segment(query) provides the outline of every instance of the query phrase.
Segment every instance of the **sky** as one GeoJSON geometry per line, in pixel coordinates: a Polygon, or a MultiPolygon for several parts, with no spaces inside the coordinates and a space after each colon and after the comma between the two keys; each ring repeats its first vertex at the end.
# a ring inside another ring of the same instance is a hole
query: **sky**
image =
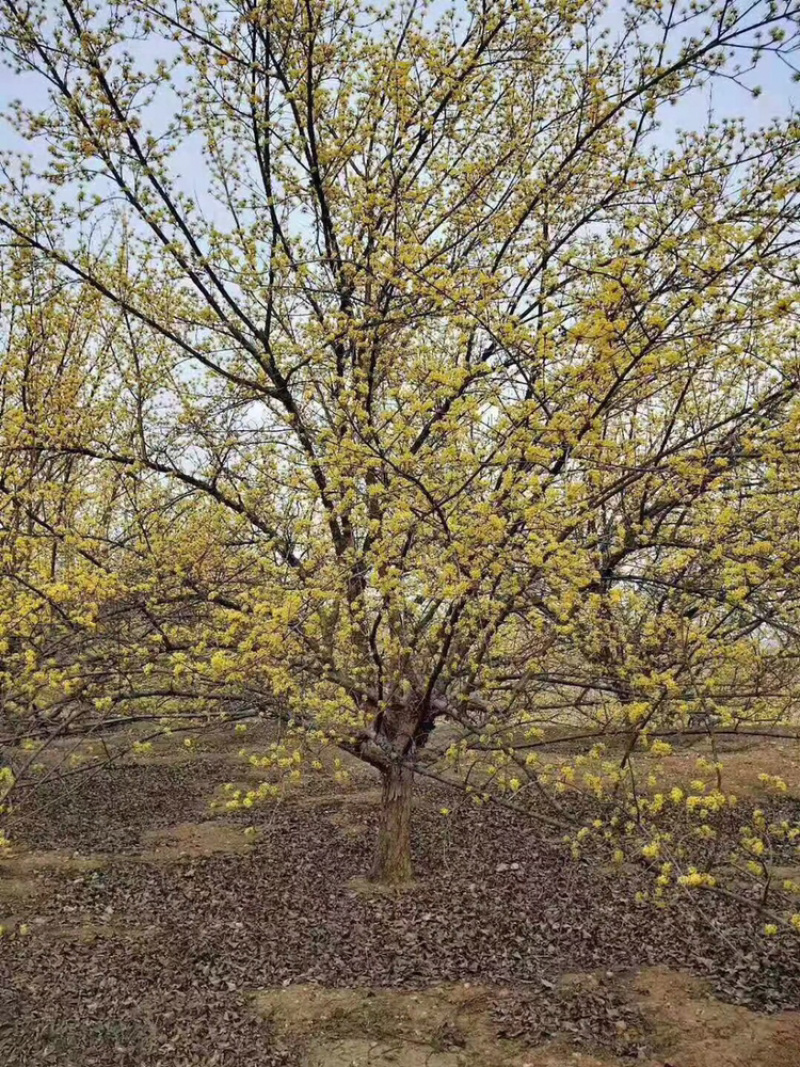
{"type": "MultiPolygon", "coordinates": [[[[710,104],[718,116],[741,116],[750,127],[767,124],[772,118],[786,114],[792,106],[800,106],[800,85],[792,82],[792,72],[777,56],[766,54],[755,72],[748,75],[748,84],[760,86],[761,94],[756,98],[744,88],[724,79],[716,79],[708,89],[704,100],[696,94],[687,101],[681,101],[675,108],[662,110],[661,117],[662,124],[656,142],[665,148],[672,144],[679,129],[695,129],[704,124],[710,104]]],[[[30,146],[25,146],[10,126],[7,118],[9,101],[20,97],[30,104],[46,104],[46,94],[43,80],[36,76],[18,74],[0,64],[0,151],[30,150],[30,146]]],[[[176,154],[173,163],[181,188],[203,203],[204,211],[214,213],[214,205],[208,201],[207,191],[198,186],[206,170],[199,153],[199,145],[188,142],[176,154]]],[[[624,0],[610,0],[605,18],[612,31],[620,27],[624,0]]],[[[432,0],[428,16],[432,22],[449,7],[449,0],[432,0]]],[[[34,147],[35,158],[42,159],[43,146],[34,147]]],[[[169,116],[164,107],[163,116],[165,122],[169,116]]],[[[153,113],[158,120],[158,104],[153,113]]],[[[166,105],[171,108],[174,98],[166,105]]]]}

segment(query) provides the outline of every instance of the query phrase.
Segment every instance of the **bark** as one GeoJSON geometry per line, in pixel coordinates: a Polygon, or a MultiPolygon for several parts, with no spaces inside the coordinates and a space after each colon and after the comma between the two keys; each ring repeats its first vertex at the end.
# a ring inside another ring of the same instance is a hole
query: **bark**
{"type": "Polygon", "coordinates": [[[410,880],[412,875],[410,830],[413,787],[413,770],[407,766],[391,764],[383,772],[383,788],[382,805],[376,852],[371,877],[373,881],[394,884],[410,880]]]}

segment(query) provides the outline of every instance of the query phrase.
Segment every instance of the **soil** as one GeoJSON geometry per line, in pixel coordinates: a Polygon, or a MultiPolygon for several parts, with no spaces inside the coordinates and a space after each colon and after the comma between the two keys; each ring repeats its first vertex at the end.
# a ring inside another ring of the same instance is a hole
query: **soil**
{"type": "Polygon", "coordinates": [[[144,832],[140,839],[145,849],[140,855],[144,861],[161,860],[167,862],[184,858],[198,858],[221,854],[246,853],[252,846],[242,832],[241,827],[233,826],[218,819],[194,823],[190,822],[144,832]]]}
{"type": "Polygon", "coordinates": [[[663,968],[645,970],[635,978],[634,993],[654,1029],[653,1041],[659,1051],[658,1063],[663,1062],[665,1067],[746,1067],[763,1064],[773,1067],[797,1067],[800,1062],[800,1012],[788,1012],[774,1016],[759,1015],[743,1007],[723,1003],[711,996],[707,984],[691,976],[671,972],[663,968]]]}
{"type": "MultiPolygon", "coordinates": [[[[435,986],[413,992],[336,990],[300,985],[258,993],[254,1000],[257,1010],[271,1020],[274,1031],[304,1050],[301,1061],[304,1067],[565,1067],[607,1067],[632,1061],[603,1055],[602,1059],[576,1049],[562,1036],[537,1048],[499,1037],[491,1005],[509,994],[506,990],[467,983],[435,986]]],[[[635,1060],[649,1067],[748,1067],[755,1064],[794,1067],[800,1062],[800,1012],[768,1017],[712,999],[702,981],[662,968],[650,968],[617,983],[631,1014],[647,1034],[649,1052],[635,1060]]],[[[602,988],[603,976],[573,975],[559,987],[602,988]]]]}
{"type": "MultiPolygon", "coordinates": [[[[786,782],[789,796],[800,798],[800,742],[758,740],[747,738],[727,738],[718,742],[718,754],[722,765],[722,777],[725,790],[741,797],[762,798],[770,794],[758,776],[764,774],[780,777],[786,782]]],[[[697,757],[713,758],[707,741],[695,741],[687,751],[676,751],[672,756],[648,762],[670,782],[688,782],[697,776],[697,757]]]]}

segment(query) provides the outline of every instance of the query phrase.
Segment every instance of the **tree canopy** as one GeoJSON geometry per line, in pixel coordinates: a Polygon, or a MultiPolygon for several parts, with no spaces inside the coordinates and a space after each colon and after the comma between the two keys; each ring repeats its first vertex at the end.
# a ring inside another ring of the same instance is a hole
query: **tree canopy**
{"type": "MultiPolygon", "coordinates": [[[[798,40],[798,3],[634,0],[612,11],[587,0],[474,0],[434,17],[423,3],[378,6],[338,0],[235,0],[223,3],[3,1],[0,46],[21,87],[10,117],[21,147],[4,154],[0,462],[4,740],[30,743],[30,759],[6,773],[8,785],[33,775],[41,743],[155,704],[167,715],[249,709],[292,721],[263,769],[311,774],[321,747],[338,747],[381,770],[385,809],[374,873],[394,880],[409,876],[410,793],[415,773],[444,775],[469,763],[473,796],[521,806],[535,794],[578,851],[590,843],[652,863],[661,895],[673,884],[717,888],[714,821],[736,806],[714,761],[689,789],[657,790],[638,780],[631,753],[665,754],[680,730],[741,731],[789,726],[797,714],[800,550],[798,438],[798,117],[790,111],[758,127],[713,113],[710,86],[755,90],[757,64],[789,64],[798,40]],[[569,758],[536,755],[554,725],[585,745],[569,758]],[[447,751],[427,740],[446,721],[447,751]]],[[[798,830],[748,814],[733,865],[769,884],[768,845],[798,830]]],[[[267,799],[278,786],[266,781],[231,805],[267,799]]],[[[799,908],[781,897],[774,908],[800,928],[799,908]]]]}

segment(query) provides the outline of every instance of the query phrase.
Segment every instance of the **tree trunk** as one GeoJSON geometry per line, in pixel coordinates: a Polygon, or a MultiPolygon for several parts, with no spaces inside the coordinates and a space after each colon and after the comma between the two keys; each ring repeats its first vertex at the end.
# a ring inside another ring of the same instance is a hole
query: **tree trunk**
{"type": "Polygon", "coordinates": [[[373,881],[394,884],[410,880],[412,872],[410,828],[413,785],[413,770],[406,766],[391,764],[383,773],[383,787],[382,806],[376,852],[371,875],[373,881]]]}

